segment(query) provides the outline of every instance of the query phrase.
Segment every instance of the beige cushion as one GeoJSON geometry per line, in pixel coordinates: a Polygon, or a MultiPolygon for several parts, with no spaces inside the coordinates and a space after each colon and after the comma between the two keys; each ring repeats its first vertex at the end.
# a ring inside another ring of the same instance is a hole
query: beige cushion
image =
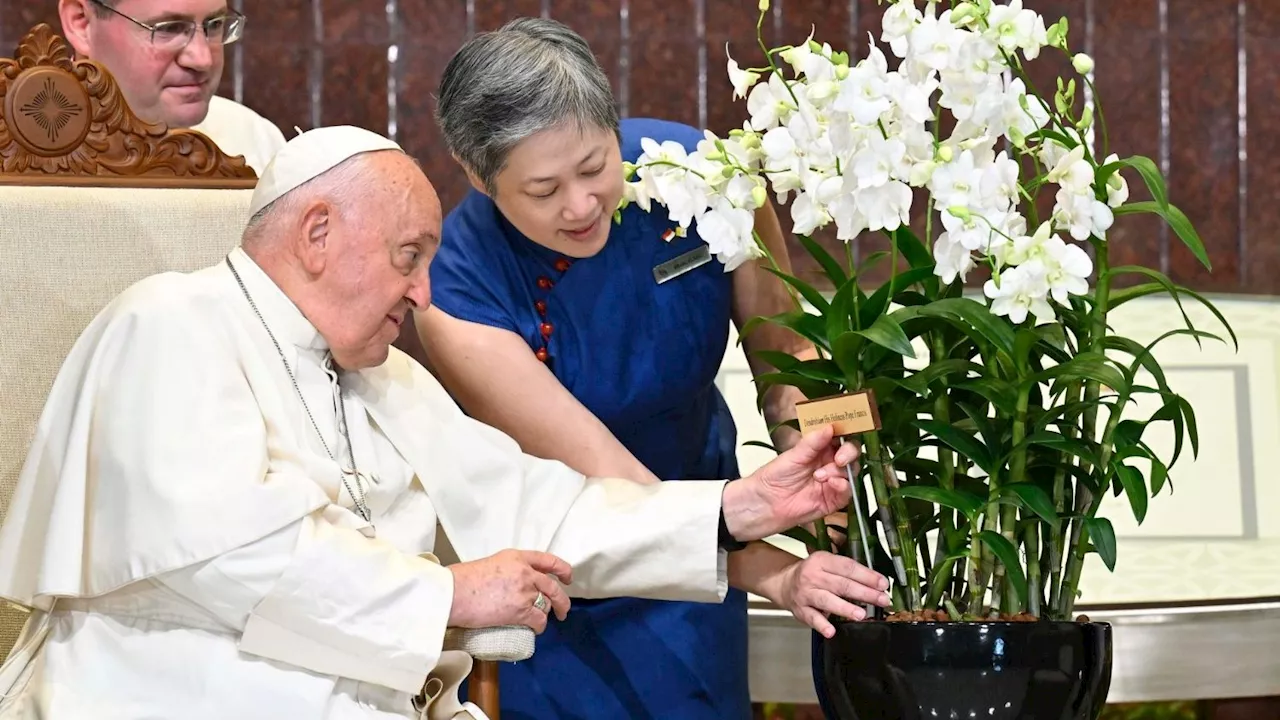
{"type": "MultiPolygon", "coordinates": [[[[162,271],[189,271],[212,265],[238,244],[252,190],[83,188],[0,186],[0,248],[4,248],[0,271],[0,315],[6,320],[0,335],[0,473],[0,519],[4,515],[50,386],[78,334],[113,297],[143,277],[162,271]]],[[[0,602],[0,658],[9,652],[23,617],[0,602]]]]}

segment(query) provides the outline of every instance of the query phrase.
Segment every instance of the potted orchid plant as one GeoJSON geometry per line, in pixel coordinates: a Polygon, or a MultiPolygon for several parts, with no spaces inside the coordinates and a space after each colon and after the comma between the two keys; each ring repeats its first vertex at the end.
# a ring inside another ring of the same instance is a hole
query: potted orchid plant
{"type": "MultiPolygon", "coordinates": [[[[1020,2],[889,0],[879,39],[860,60],[813,39],[770,49],[757,29],[762,67],[743,68],[731,57],[727,67],[736,100],[745,98],[748,118],[725,138],[708,132],[695,151],[646,139],[643,155],[627,167],[626,205],[663,206],[680,233],[693,226],[727,270],[763,256],[797,300],[794,311],[750,321],[784,326],[813,342],[817,360],[772,353],[765,358],[776,370],[758,383],[794,385],[812,399],[870,389],[879,409],[880,427],[857,436],[864,450],[845,527],[835,534],[823,525],[792,530],[812,551],[844,552],[883,571],[892,581],[893,612],[862,623],[842,623],[832,640],[815,636],[815,680],[827,715],[844,718],[951,716],[1096,718],[1104,704],[1110,675],[1110,628],[1073,613],[1085,560],[1093,552],[1114,570],[1117,543],[1111,522],[1099,512],[1107,493],[1124,496],[1139,523],[1188,443],[1193,454],[1198,444],[1194,410],[1168,383],[1152,349],[1173,335],[1221,339],[1190,324],[1145,345],[1110,331],[1107,314],[1135,298],[1162,293],[1207,306],[1235,342],[1230,326],[1208,300],[1147,267],[1111,265],[1107,233],[1128,214],[1157,214],[1207,269],[1210,262],[1191,222],[1170,200],[1162,174],[1148,158],[1112,153],[1089,56],[1071,51],[1065,18],[1051,24],[1020,2]],[[826,293],[777,267],[753,230],[753,215],[772,195],[789,208],[794,233],[835,290],[826,293]],[[1027,67],[1046,52],[1065,52],[1073,70],[1045,95],[1033,84],[1027,67]],[[864,232],[884,235],[889,250],[859,264],[849,243],[864,232]],[[1158,422],[1171,424],[1175,443],[1167,457],[1155,452],[1143,433],[1158,422]],[[865,272],[874,261],[889,264],[888,281],[869,288],[865,272]],[[1160,409],[1145,418],[1131,412],[1139,396],[1155,396],[1160,409]],[[831,253],[812,235],[833,230],[844,251],[831,253]],[[1128,178],[1141,179],[1151,199],[1130,201],[1128,178]]],[[[770,3],[759,0],[762,22],[770,3]]]]}

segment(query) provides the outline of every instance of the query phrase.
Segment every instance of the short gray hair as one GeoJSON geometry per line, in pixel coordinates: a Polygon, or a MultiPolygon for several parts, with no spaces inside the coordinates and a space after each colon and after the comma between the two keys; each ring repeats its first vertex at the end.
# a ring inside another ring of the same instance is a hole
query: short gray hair
{"type": "Polygon", "coordinates": [[[492,196],[496,178],[505,166],[508,155],[519,142],[539,132],[573,120],[582,128],[595,128],[619,134],[619,117],[608,79],[583,38],[563,24],[550,19],[520,18],[493,32],[481,34],[466,43],[448,63],[441,80],[436,117],[450,152],[466,167],[477,176],[492,196]]]}

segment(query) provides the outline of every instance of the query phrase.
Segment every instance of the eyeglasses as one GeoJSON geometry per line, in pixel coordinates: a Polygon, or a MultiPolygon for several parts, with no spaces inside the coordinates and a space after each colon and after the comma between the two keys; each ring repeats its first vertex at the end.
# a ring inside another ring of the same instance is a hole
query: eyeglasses
{"type": "Polygon", "coordinates": [[[228,45],[240,39],[246,18],[242,13],[229,8],[226,14],[208,19],[199,24],[191,20],[167,20],[154,23],[146,23],[124,14],[100,0],[89,0],[94,4],[131,22],[149,32],[151,45],[159,49],[169,51],[179,51],[185,48],[193,37],[198,24],[201,27],[208,42],[217,45],[228,45]]]}

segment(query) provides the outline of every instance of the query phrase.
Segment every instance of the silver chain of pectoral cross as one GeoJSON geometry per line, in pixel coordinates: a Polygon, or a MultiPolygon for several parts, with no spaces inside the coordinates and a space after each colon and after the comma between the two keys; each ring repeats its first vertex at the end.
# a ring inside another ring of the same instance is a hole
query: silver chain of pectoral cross
{"type": "Polygon", "coordinates": [[[288,375],[316,434],[329,457],[341,467],[340,479],[348,494],[352,499],[357,513],[372,526],[371,514],[365,495],[365,488],[361,480],[363,474],[357,468],[354,456],[354,448],[349,433],[345,405],[337,375],[332,362],[332,354],[326,351],[324,362],[324,370],[331,382],[341,439],[345,439],[349,457],[351,458],[350,466],[343,466],[329,447],[301,391],[296,378],[282,349],[228,256],[226,262],[251,307],[266,331],[277,351],[288,375]],[[347,480],[348,476],[352,476],[359,491],[358,497],[347,480]]]}

